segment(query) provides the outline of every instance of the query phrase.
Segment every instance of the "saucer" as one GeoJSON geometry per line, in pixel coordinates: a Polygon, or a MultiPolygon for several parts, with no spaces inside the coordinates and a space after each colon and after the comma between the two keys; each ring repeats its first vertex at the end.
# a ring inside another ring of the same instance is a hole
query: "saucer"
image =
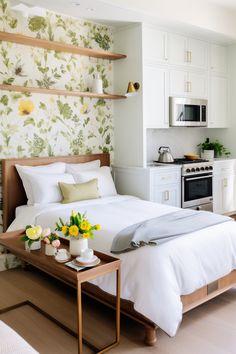
{"type": "Polygon", "coordinates": [[[71,256],[66,257],[68,258],[61,259],[57,257],[54,257],[56,261],[60,263],[64,263],[70,260],[71,256]]]}
{"type": "Polygon", "coordinates": [[[84,267],[92,267],[97,265],[102,261],[96,256],[95,255],[95,260],[93,256],[92,261],[90,259],[89,263],[88,261],[85,263],[78,260],[79,258],[82,259],[82,257],[77,257],[75,260],[76,264],[77,264],[84,267]]]}

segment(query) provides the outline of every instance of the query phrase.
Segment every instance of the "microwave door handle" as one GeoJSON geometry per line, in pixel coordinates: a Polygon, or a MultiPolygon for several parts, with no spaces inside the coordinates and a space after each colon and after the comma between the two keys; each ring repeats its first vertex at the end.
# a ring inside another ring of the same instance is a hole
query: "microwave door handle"
{"type": "Polygon", "coordinates": [[[177,120],[177,121],[181,121],[184,119],[182,119],[184,115],[183,110],[178,117],[177,120]]]}
{"type": "Polygon", "coordinates": [[[189,181],[202,179],[207,178],[211,178],[214,176],[210,175],[208,175],[206,176],[197,177],[191,178],[186,178],[185,181],[189,181]]]}

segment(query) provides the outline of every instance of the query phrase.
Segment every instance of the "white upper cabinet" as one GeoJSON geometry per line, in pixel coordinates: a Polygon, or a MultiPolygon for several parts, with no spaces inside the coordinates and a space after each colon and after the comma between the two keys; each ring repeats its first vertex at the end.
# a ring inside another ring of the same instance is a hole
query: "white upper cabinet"
{"type": "Polygon", "coordinates": [[[168,43],[169,43],[168,50],[169,55],[168,56],[170,64],[179,65],[187,65],[194,68],[207,69],[207,64],[208,44],[203,41],[175,34],[169,34],[168,43]]]}
{"type": "Polygon", "coordinates": [[[211,44],[210,49],[210,71],[216,73],[226,75],[227,73],[227,48],[223,46],[214,44],[211,44]]]}
{"type": "Polygon", "coordinates": [[[143,29],[143,56],[145,61],[158,62],[166,62],[168,61],[167,52],[167,33],[165,32],[160,31],[152,27],[144,26],[143,29]]]}
{"type": "Polygon", "coordinates": [[[168,79],[168,70],[155,66],[149,65],[145,65],[143,69],[143,101],[144,123],[146,128],[169,128],[168,107],[167,87],[168,79]]]}
{"type": "Polygon", "coordinates": [[[182,70],[170,70],[169,90],[170,96],[177,96],[201,98],[207,98],[207,76],[198,72],[190,72],[182,70]]]}
{"type": "Polygon", "coordinates": [[[211,75],[210,80],[210,84],[209,107],[209,113],[208,128],[225,128],[229,126],[228,111],[228,85],[227,78],[220,76],[215,75],[211,75]]]}

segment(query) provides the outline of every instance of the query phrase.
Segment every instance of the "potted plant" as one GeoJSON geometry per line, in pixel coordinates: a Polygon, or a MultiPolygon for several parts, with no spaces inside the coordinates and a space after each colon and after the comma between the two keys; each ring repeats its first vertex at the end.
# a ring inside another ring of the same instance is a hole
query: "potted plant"
{"type": "Polygon", "coordinates": [[[37,250],[41,248],[41,243],[42,233],[43,231],[41,226],[37,225],[38,226],[31,225],[27,225],[25,228],[25,236],[24,234],[21,238],[22,241],[25,241],[25,249],[29,251],[33,250],[37,250]]]}
{"type": "Polygon", "coordinates": [[[52,233],[50,229],[51,228],[45,228],[47,229],[43,230],[42,237],[43,235],[43,241],[45,244],[45,254],[49,256],[54,256],[56,252],[58,247],[60,246],[60,242],[59,237],[56,233],[52,233]]]}
{"type": "Polygon", "coordinates": [[[229,150],[228,149],[224,147],[224,145],[217,140],[211,142],[209,138],[205,138],[207,139],[202,143],[201,143],[196,146],[200,147],[202,154],[203,152],[202,157],[208,160],[213,160],[215,156],[216,157],[219,157],[223,155],[224,155],[227,157],[231,154],[229,150]]]}
{"type": "Polygon", "coordinates": [[[60,217],[58,223],[56,223],[56,231],[61,231],[66,237],[70,235],[70,254],[76,256],[81,256],[81,251],[88,248],[88,239],[93,237],[93,230],[100,230],[100,224],[92,225],[88,220],[86,216],[86,212],[82,214],[78,212],[76,214],[73,210],[70,218],[70,222],[64,223],[60,217]]]}

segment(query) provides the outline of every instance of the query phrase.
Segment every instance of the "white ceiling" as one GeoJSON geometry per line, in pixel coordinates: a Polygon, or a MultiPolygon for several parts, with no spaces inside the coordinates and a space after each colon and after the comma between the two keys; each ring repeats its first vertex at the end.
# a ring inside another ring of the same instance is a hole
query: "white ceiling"
{"type": "MultiPolygon", "coordinates": [[[[185,31],[189,33],[201,33],[209,36],[209,39],[215,39],[221,41],[225,41],[231,39],[236,40],[236,0],[144,0],[55,0],[22,0],[27,5],[43,7],[53,11],[80,18],[86,18],[116,26],[120,26],[128,22],[148,22],[160,25],[165,25],[185,31]]],[[[19,0],[11,0],[15,2],[22,2],[19,0]]]]}

